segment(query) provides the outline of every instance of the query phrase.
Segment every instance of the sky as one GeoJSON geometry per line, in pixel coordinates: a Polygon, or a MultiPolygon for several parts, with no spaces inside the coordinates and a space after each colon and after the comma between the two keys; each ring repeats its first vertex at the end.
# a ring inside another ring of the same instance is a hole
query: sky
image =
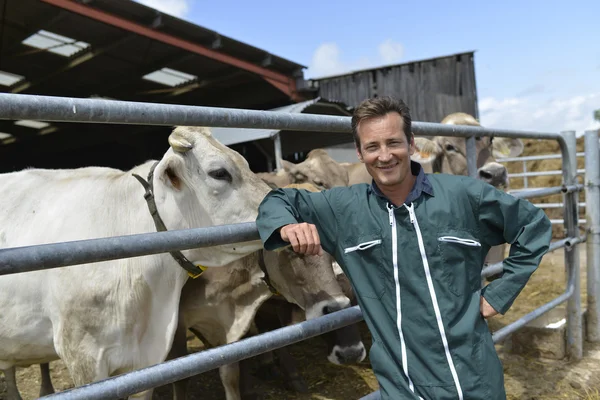
{"type": "Polygon", "coordinates": [[[475,72],[481,124],[486,127],[551,132],[574,130],[581,135],[585,129],[600,129],[600,123],[593,120],[593,111],[600,108],[600,0],[578,0],[570,2],[531,0],[507,0],[500,2],[465,0],[458,2],[433,0],[427,1],[380,0],[371,2],[352,0],[341,1],[309,0],[294,2],[267,0],[211,0],[135,0],[141,3],[306,66],[304,73],[305,79],[345,73],[355,70],[414,61],[468,51],[475,51],[475,72]]]}

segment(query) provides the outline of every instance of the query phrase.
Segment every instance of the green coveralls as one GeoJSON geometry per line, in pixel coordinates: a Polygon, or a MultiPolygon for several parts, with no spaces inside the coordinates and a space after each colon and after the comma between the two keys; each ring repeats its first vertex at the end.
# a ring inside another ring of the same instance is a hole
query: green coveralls
{"type": "Polygon", "coordinates": [[[257,224],[265,249],[273,250],[290,244],[281,239],[277,230],[288,223],[307,222],[316,225],[323,249],[333,255],[351,282],[373,340],[369,356],[373,370],[378,380],[382,399],[505,399],[503,368],[495,350],[491,334],[480,312],[480,297],[482,293],[492,307],[503,314],[508,310],[549,248],[551,237],[551,224],[544,212],[527,201],[515,198],[481,181],[467,177],[442,174],[427,175],[432,190],[421,194],[409,204],[394,206],[370,185],[362,184],[316,192],[294,189],[280,189],[270,192],[260,205],[257,224]],[[511,244],[510,255],[504,262],[503,276],[481,289],[481,272],[485,257],[491,247],[507,242],[511,244]]]}

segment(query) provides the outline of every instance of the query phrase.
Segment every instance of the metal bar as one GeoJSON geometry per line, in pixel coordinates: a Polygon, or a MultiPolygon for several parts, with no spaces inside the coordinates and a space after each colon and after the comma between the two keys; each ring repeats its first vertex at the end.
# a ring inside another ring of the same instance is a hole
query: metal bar
{"type": "MultiPolygon", "coordinates": [[[[549,247],[548,253],[552,252],[560,248],[565,247],[571,247],[575,243],[580,243],[586,239],[582,237],[571,237],[552,242],[549,247]]],[[[499,262],[482,269],[481,276],[483,278],[497,274],[503,272],[503,262],[499,262]]]]}
{"type": "Polygon", "coordinates": [[[99,399],[117,399],[125,397],[156,387],[168,384],[229,364],[280,348],[362,321],[363,319],[359,306],[349,308],[296,324],[278,329],[245,339],[172,360],[139,370],[127,373],[111,378],[43,397],[43,399],[84,399],[88,400],[99,399]]]}
{"type": "MultiPolygon", "coordinates": [[[[567,353],[571,359],[578,360],[582,358],[583,354],[583,344],[580,277],[579,254],[577,243],[565,251],[565,264],[567,275],[567,287],[573,287],[574,291],[567,304],[567,353]]],[[[576,172],[577,168],[576,149],[576,135],[574,131],[561,132],[565,139],[566,147],[566,151],[563,151],[563,184],[570,185],[577,183],[577,179],[576,172]]],[[[568,193],[563,195],[565,204],[564,211],[565,228],[567,236],[572,237],[578,235],[579,208],[577,207],[578,199],[578,193],[568,193]]]]}
{"type": "MultiPolygon", "coordinates": [[[[0,119],[28,119],[50,121],[174,126],[179,125],[218,127],[236,127],[240,128],[338,132],[351,133],[351,117],[291,113],[274,111],[266,111],[225,108],[122,101],[115,100],[71,98],[22,94],[12,94],[0,93],[0,119]]],[[[501,137],[545,139],[557,140],[562,149],[566,145],[559,133],[546,133],[483,128],[474,126],[442,124],[416,121],[411,125],[415,134],[425,136],[434,136],[438,135],[456,137],[491,135],[501,137]]]]}
{"type": "MultiPolygon", "coordinates": [[[[508,174],[509,179],[510,178],[523,177],[544,176],[548,176],[561,175],[563,171],[556,170],[553,170],[549,171],[544,171],[530,172],[516,173],[508,174]]],[[[585,169],[578,169],[576,174],[585,174],[585,169]]]]}
{"type": "Polygon", "coordinates": [[[477,178],[477,161],[476,140],[474,136],[466,137],[466,154],[468,171],[468,175],[473,178],[477,178]]]}
{"type": "Polygon", "coordinates": [[[281,171],[282,167],[282,163],[281,161],[283,157],[282,155],[282,151],[281,138],[280,133],[276,133],[273,138],[274,142],[274,149],[276,165],[276,171],[281,171]]]}
{"type": "Polygon", "coordinates": [[[44,2],[55,6],[87,17],[135,34],[155,40],[183,50],[188,51],[255,74],[263,78],[273,80],[285,84],[288,90],[283,90],[288,96],[293,96],[296,91],[296,83],[294,77],[287,76],[281,73],[252,63],[201,45],[197,43],[179,38],[164,32],[147,27],[123,18],[113,15],[92,7],[69,0],[41,0],[44,2]]]}
{"type": "Polygon", "coordinates": [[[376,391],[371,393],[359,399],[362,400],[380,400],[381,398],[380,390],[378,390],[376,391]]]}
{"type": "Polygon", "coordinates": [[[553,300],[545,304],[533,311],[520,318],[516,321],[494,332],[492,336],[494,343],[497,343],[501,341],[511,334],[523,327],[532,321],[538,318],[547,312],[571,298],[574,293],[574,286],[570,286],[566,292],[553,300]]]}
{"type": "Polygon", "coordinates": [[[580,184],[574,184],[576,185],[561,186],[545,188],[514,191],[510,191],[509,194],[515,197],[523,199],[535,198],[539,197],[543,197],[556,194],[565,193],[578,192],[584,189],[584,186],[580,184]]]}
{"type": "MultiPolygon", "coordinates": [[[[564,219],[550,219],[552,225],[553,224],[564,224],[564,219]]],[[[579,219],[578,222],[580,224],[585,224],[586,222],[586,220],[584,219],[579,219]]]]}
{"type": "Polygon", "coordinates": [[[19,94],[0,93],[0,119],[29,119],[47,121],[149,125],[157,125],[172,126],[176,125],[270,129],[283,129],[304,131],[351,132],[350,117],[293,113],[225,108],[122,101],[117,100],[72,98],[19,94]]]}
{"type": "MultiPolygon", "coordinates": [[[[559,159],[563,156],[560,154],[548,154],[546,155],[531,156],[515,157],[500,158],[495,161],[502,163],[505,162],[528,161],[542,160],[551,159],[559,159]]],[[[575,154],[578,157],[584,157],[586,153],[584,152],[579,152],[575,154]]]]}
{"type": "MultiPolygon", "coordinates": [[[[562,203],[533,203],[536,207],[544,209],[547,208],[560,208],[564,207],[564,204],[562,203]]],[[[578,207],[586,207],[586,203],[578,203],[578,207]]]]}
{"type": "Polygon", "coordinates": [[[585,145],[586,155],[585,159],[586,181],[585,197],[590,206],[586,207],[587,231],[586,257],[587,263],[587,319],[586,323],[587,329],[586,335],[589,342],[596,342],[600,341],[600,308],[598,305],[598,299],[600,299],[600,159],[600,148],[598,138],[598,132],[589,130],[585,132],[585,145]]]}
{"type": "Polygon", "coordinates": [[[211,227],[148,233],[47,244],[0,249],[0,276],[9,274],[81,264],[161,253],[176,250],[182,250],[201,247],[208,247],[223,244],[259,240],[259,235],[255,222],[215,226],[211,227]]]}

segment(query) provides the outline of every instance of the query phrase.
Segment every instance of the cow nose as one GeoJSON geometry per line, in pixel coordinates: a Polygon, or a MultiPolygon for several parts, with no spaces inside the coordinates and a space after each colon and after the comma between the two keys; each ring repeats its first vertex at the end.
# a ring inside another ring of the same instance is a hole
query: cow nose
{"type": "Polygon", "coordinates": [[[483,181],[495,187],[504,186],[508,185],[508,174],[506,168],[502,165],[498,163],[489,163],[478,170],[478,177],[483,181]]]}
{"type": "Polygon", "coordinates": [[[362,342],[355,345],[342,347],[336,345],[332,353],[333,357],[329,356],[329,361],[335,364],[339,365],[357,363],[361,362],[365,359],[366,355],[366,350],[362,342]]]}

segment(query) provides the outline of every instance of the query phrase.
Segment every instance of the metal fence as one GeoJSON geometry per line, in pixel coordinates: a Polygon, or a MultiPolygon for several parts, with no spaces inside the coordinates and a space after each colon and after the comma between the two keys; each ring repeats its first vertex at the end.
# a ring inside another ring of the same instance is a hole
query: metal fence
{"type": "MultiPolygon", "coordinates": [[[[281,113],[275,112],[128,102],[96,99],[81,99],[11,94],[0,94],[0,119],[28,119],[48,121],[154,125],[174,125],[284,129],[302,131],[351,132],[349,117],[281,113]]],[[[498,342],[536,318],[560,304],[567,302],[567,352],[572,359],[582,358],[582,320],[580,296],[578,244],[587,239],[579,236],[577,223],[578,219],[577,193],[585,188],[576,182],[575,132],[560,133],[541,133],[419,122],[413,122],[413,130],[416,135],[466,137],[467,143],[469,176],[476,176],[475,151],[475,136],[488,135],[517,138],[556,139],[561,147],[563,186],[538,189],[515,195],[524,199],[562,193],[564,197],[564,217],[567,237],[552,244],[551,251],[565,246],[565,262],[568,278],[565,291],[562,295],[493,334],[494,341],[498,342]]],[[[212,369],[301,341],[363,320],[359,306],[351,308],[243,340],[51,395],[46,398],[75,399],[107,399],[120,398],[180,380],[212,369]]],[[[0,249],[0,275],[159,253],[171,250],[182,250],[258,239],[258,232],[254,223],[232,225],[105,238],[4,249],[0,249]]],[[[588,257],[588,268],[599,268],[597,259],[600,229],[598,206],[598,175],[589,174],[586,190],[595,195],[587,200],[596,213],[588,215],[592,228],[589,233],[593,257],[588,257]]],[[[484,268],[481,276],[488,276],[502,271],[502,263],[484,268]]],[[[598,311],[595,302],[596,296],[588,296],[588,310],[598,311]]],[[[588,324],[588,337],[597,338],[598,329],[588,324]]],[[[597,139],[594,169],[598,170],[597,139]]],[[[366,397],[378,398],[376,393],[366,397]]],[[[597,289],[595,285],[591,293],[596,293],[597,289]]]]}

